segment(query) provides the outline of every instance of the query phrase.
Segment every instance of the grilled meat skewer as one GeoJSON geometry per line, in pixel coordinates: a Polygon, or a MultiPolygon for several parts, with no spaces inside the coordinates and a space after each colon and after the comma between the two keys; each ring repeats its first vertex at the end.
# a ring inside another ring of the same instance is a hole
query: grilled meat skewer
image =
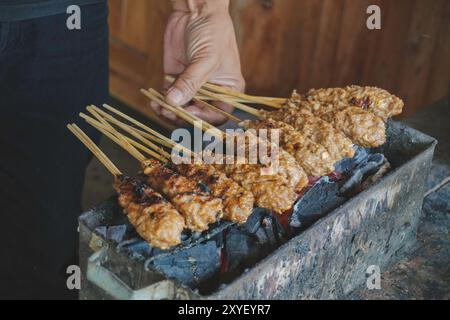
{"type": "Polygon", "coordinates": [[[360,108],[368,111],[383,119],[385,122],[389,118],[399,115],[402,113],[404,105],[403,101],[399,98],[382,89],[374,87],[362,87],[353,85],[343,88],[334,88],[311,90],[305,95],[305,99],[311,103],[318,102],[322,104],[331,104],[337,109],[344,109],[351,106],[360,108]]]}
{"type": "Polygon", "coordinates": [[[114,187],[118,194],[118,200],[130,222],[136,229],[139,235],[153,246],[164,250],[181,243],[181,235],[185,226],[184,219],[171,203],[166,201],[162,196],[147,186],[123,175],[120,171],[88,136],[76,125],[68,125],[67,127],[96,157],[111,173],[114,177],[114,187]]]}
{"type": "Polygon", "coordinates": [[[253,194],[242,187],[223,173],[216,169],[211,165],[200,163],[196,164],[184,164],[174,165],[178,172],[191,179],[202,183],[209,187],[213,196],[222,199],[223,205],[224,219],[229,221],[236,222],[240,224],[245,223],[253,211],[254,203],[255,200],[253,194]]]}
{"type": "Polygon", "coordinates": [[[347,157],[353,157],[355,152],[352,141],[346,137],[343,133],[336,129],[329,123],[315,116],[307,110],[284,107],[283,108],[272,112],[261,110],[260,113],[261,117],[267,120],[273,120],[283,122],[289,124],[296,130],[314,142],[324,146],[329,153],[333,162],[337,162],[347,157]]]}
{"type": "Polygon", "coordinates": [[[175,172],[160,162],[153,160],[144,160],[141,164],[148,183],[151,187],[167,196],[168,198],[184,217],[187,228],[196,232],[202,232],[208,230],[209,224],[215,223],[223,217],[223,204],[221,199],[214,197],[209,193],[203,190],[197,182],[181,175],[175,172]]]}
{"type": "Polygon", "coordinates": [[[271,137],[271,130],[278,129],[280,133],[280,146],[294,157],[305,170],[308,175],[318,177],[324,176],[334,171],[334,162],[329,152],[321,145],[313,141],[301,132],[297,131],[293,127],[286,123],[280,121],[270,120],[260,120],[258,121],[245,121],[240,124],[245,128],[258,130],[265,129],[269,130],[269,134],[271,137]]]}
{"type": "Polygon", "coordinates": [[[291,209],[298,198],[298,196],[293,187],[289,185],[284,178],[278,175],[261,175],[261,165],[243,164],[237,164],[233,165],[214,165],[219,170],[223,170],[227,176],[236,182],[246,190],[253,194],[257,207],[270,210],[278,214],[282,214],[291,209]]]}
{"type": "MultiPolygon", "coordinates": [[[[253,195],[242,188],[236,183],[224,174],[214,169],[214,167],[206,164],[195,163],[195,164],[176,165],[172,163],[172,166],[182,175],[190,179],[204,184],[210,189],[213,196],[223,200],[223,213],[226,220],[239,223],[245,223],[250,215],[252,214],[254,201],[253,195]]],[[[153,156],[159,156],[165,163],[170,157],[170,155],[153,143],[151,140],[159,144],[161,140],[152,135],[148,136],[145,132],[139,131],[119,121],[110,115],[97,108],[93,109],[93,114],[105,121],[107,119],[141,142],[130,139],[128,141],[138,148],[153,156]],[[142,145],[142,141],[146,146],[142,145]]],[[[165,145],[172,146],[170,141],[165,141],[165,145]]],[[[142,127],[148,128],[146,126],[137,122],[142,127]]],[[[111,106],[110,109],[116,111],[111,106]]],[[[152,129],[147,128],[155,133],[152,129]]]]}
{"type": "Polygon", "coordinates": [[[330,123],[337,129],[341,131],[356,144],[363,147],[377,147],[383,145],[386,141],[386,128],[383,119],[361,108],[342,103],[337,105],[332,102],[325,102],[309,97],[304,98],[294,92],[291,98],[287,103],[287,107],[297,110],[300,109],[307,110],[316,116],[330,123]]]}
{"type": "MultiPolygon", "coordinates": [[[[245,189],[253,193],[257,205],[262,208],[266,208],[281,214],[286,211],[291,209],[297,198],[296,192],[304,188],[308,182],[307,175],[291,155],[280,149],[278,172],[271,175],[263,175],[265,167],[258,164],[241,164],[225,165],[213,165],[217,170],[222,171],[230,178],[238,183],[245,189]],[[280,199],[275,199],[274,192],[280,195],[280,199]]],[[[188,122],[195,125],[195,118],[182,108],[175,108],[167,104],[155,90],[142,91],[145,95],[163,107],[179,115],[188,122]]],[[[236,137],[227,137],[217,129],[221,138],[231,139],[236,137]]],[[[213,127],[203,122],[202,130],[206,127],[213,127]]],[[[252,149],[244,145],[245,151],[252,149]]]]}
{"type": "MultiPolygon", "coordinates": [[[[85,115],[81,115],[86,121],[113,141],[129,153],[140,162],[148,184],[152,188],[166,196],[185,219],[186,227],[195,232],[202,232],[208,230],[209,225],[219,220],[223,216],[221,199],[212,197],[210,193],[204,191],[198,183],[176,173],[165,165],[158,161],[148,159],[130,143],[128,139],[120,133],[113,127],[95,111],[90,111],[97,119],[97,120],[85,115]]],[[[150,150],[149,151],[159,157],[159,155],[150,150]]]]}
{"type": "Polygon", "coordinates": [[[252,192],[258,207],[267,209],[275,212],[281,214],[291,209],[298,197],[298,193],[308,184],[308,178],[302,167],[298,164],[292,156],[282,149],[269,142],[248,133],[236,132],[227,136],[227,139],[234,139],[238,149],[234,155],[224,157],[224,164],[218,164],[214,165],[216,169],[222,171],[230,178],[236,182],[246,190],[252,192]],[[257,150],[264,146],[268,153],[267,158],[273,152],[277,152],[274,154],[277,163],[266,163],[260,158],[258,163],[249,163],[248,159],[238,159],[238,155],[249,155],[251,150],[257,150]],[[237,141],[243,142],[240,145],[237,141]]]}
{"type": "Polygon", "coordinates": [[[148,186],[138,182],[128,177],[122,176],[115,179],[114,187],[118,194],[118,202],[123,209],[129,220],[140,236],[154,247],[166,250],[181,243],[181,235],[185,226],[184,219],[174,206],[148,186]]]}

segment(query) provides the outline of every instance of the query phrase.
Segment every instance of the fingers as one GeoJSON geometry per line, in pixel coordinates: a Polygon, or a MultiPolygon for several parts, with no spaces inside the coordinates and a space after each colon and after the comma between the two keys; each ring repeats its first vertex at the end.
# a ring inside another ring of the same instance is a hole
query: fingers
{"type": "Polygon", "coordinates": [[[214,111],[209,109],[203,108],[200,106],[195,104],[186,108],[187,111],[192,114],[211,124],[216,126],[221,125],[227,122],[228,119],[224,116],[214,111]]]}
{"type": "Polygon", "coordinates": [[[199,59],[199,60],[189,65],[182,74],[180,74],[172,86],[168,90],[166,96],[166,101],[171,104],[177,106],[181,106],[191,101],[198,91],[208,79],[210,74],[214,71],[215,63],[212,59],[199,59]]]}
{"type": "MultiPolygon", "coordinates": [[[[227,117],[213,110],[206,108],[201,105],[196,104],[192,104],[185,107],[186,111],[215,126],[222,125],[228,121],[227,117]]],[[[151,102],[150,105],[152,109],[157,115],[174,124],[185,127],[189,125],[185,121],[179,118],[173,113],[155,103],[156,102],[151,102]]],[[[215,105],[220,108],[229,113],[233,113],[233,108],[226,104],[219,102],[215,103],[215,105]]]]}

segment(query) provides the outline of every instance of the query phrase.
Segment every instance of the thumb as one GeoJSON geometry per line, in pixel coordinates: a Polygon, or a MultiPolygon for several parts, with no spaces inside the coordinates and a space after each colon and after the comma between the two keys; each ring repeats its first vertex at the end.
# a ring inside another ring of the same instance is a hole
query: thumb
{"type": "Polygon", "coordinates": [[[213,71],[214,67],[213,63],[203,60],[191,64],[187,67],[183,73],[179,75],[177,79],[171,86],[167,92],[166,97],[166,101],[170,104],[177,106],[180,106],[185,104],[192,100],[192,98],[196,95],[198,91],[207,81],[210,75],[213,71]]]}

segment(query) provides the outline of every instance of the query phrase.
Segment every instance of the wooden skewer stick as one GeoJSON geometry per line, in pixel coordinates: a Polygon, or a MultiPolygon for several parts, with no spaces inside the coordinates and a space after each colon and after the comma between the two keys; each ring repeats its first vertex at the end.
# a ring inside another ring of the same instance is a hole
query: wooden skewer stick
{"type": "Polygon", "coordinates": [[[193,100],[198,103],[205,107],[210,109],[225,116],[226,117],[230,120],[235,122],[238,123],[242,122],[242,120],[238,118],[231,114],[230,114],[223,110],[211,104],[199,99],[195,98],[193,100]]]}
{"type": "MultiPolygon", "coordinates": [[[[186,119],[184,120],[191,124],[192,124],[198,128],[200,127],[196,124],[198,123],[202,125],[202,128],[199,128],[205,131],[209,129],[211,129],[211,127],[206,124],[203,120],[188,112],[183,108],[175,106],[172,106],[171,105],[166,103],[166,105],[162,105],[162,107],[167,109],[170,111],[172,110],[166,106],[170,106],[175,109],[183,115],[190,118],[190,122],[186,119]]],[[[155,90],[151,88],[148,91],[152,94],[156,96],[160,101],[165,101],[165,100],[164,96],[155,90]]]]}
{"type": "MultiPolygon", "coordinates": [[[[109,110],[119,115],[123,118],[127,120],[137,126],[147,131],[140,130],[132,126],[122,123],[128,130],[134,131],[138,133],[142,136],[149,140],[164,146],[172,149],[176,147],[177,148],[182,151],[186,154],[191,156],[193,155],[192,151],[180,145],[168,138],[149,127],[141,123],[133,118],[126,115],[117,110],[110,106],[104,105],[109,110]]],[[[120,121],[114,118],[116,121],[121,122],[120,121]]]]}
{"type": "MultiPolygon", "coordinates": [[[[255,103],[264,105],[276,108],[281,108],[284,103],[285,103],[287,99],[279,98],[273,98],[261,97],[253,96],[242,93],[226,88],[216,85],[210,83],[206,83],[202,88],[207,89],[216,93],[228,96],[239,98],[247,101],[251,103],[255,103]]],[[[176,79],[170,75],[166,76],[166,80],[172,83],[176,79]]]]}
{"type": "MultiPolygon", "coordinates": [[[[207,97],[203,95],[197,95],[193,98],[203,101],[207,101],[208,102],[215,101],[215,99],[208,97],[207,97]]],[[[220,95],[226,98],[227,97],[232,98],[235,102],[246,103],[251,103],[253,102],[245,99],[242,99],[234,97],[227,96],[225,95],[220,95]]]]}
{"type": "MultiPolygon", "coordinates": [[[[256,98],[262,99],[276,103],[280,106],[284,105],[288,99],[284,98],[264,97],[256,97],[256,98]]],[[[241,98],[234,97],[229,95],[219,94],[219,95],[223,97],[232,99],[236,102],[247,104],[251,104],[256,102],[255,101],[241,98]]],[[[199,94],[194,97],[196,98],[203,101],[215,101],[215,99],[199,94]]],[[[252,96],[250,97],[254,97],[256,96],[252,96]]]]}
{"type": "MultiPolygon", "coordinates": [[[[203,120],[202,120],[207,126],[203,127],[203,131],[207,132],[205,131],[212,130],[207,128],[211,128],[219,132],[222,137],[222,139],[225,139],[226,137],[226,133],[215,127],[207,122],[203,120]]],[[[186,109],[181,109],[180,112],[184,114],[188,114],[188,111],[184,110],[186,109]]]]}
{"type": "MultiPolygon", "coordinates": [[[[154,135],[163,141],[166,141],[167,139],[165,136],[147,126],[131,117],[123,113],[109,105],[103,103],[103,107],[119,116],[142,129],[151,134],[154,135]]],[[[168,148],[171,145],[167,145],[168,148]]]]}
{"type": "MultiPolygon", "coordinates": [[[[197,116],[188,112],[187,111],[187,110],[181,107],[172,106],[172,107],[177,109],[177,110],[190,117],[194,121],[196,121],[202,124],[203,128],[205,131],[210,130],[220,135],[222,133],[221,132],[216,130],[218,129],[216,128],[197,116]]],[[[160,94],[160,93],[153,89],[149,89],[149,92],[153,94],[162,101],[166,100],[165,99],[164,96],[160,94]]]]}
{"type": "MultiPolygon", "coordinates": [[[[180,151],[183,151],[183,153],[192,158],[194,154],[191,150],[167,138],[165,138],[169,141],[170,141],[168,148],[173,149],[177,148],[176,149],[180,151]]],[[[146,138],[146,141],[141,141],[144,143],[149,140],[153,142],[158,144],[162,144],[160,139],[152,135],[150,135],[145,132],[139,130],[135,128],[129,126],[128,128],[129,130],[133,130],[140,134],[146,138]]],[[[147,144],[147,146],[152,147],[153,144],[151,145],[147,144]]],[[[168,159],[171,157],[169,155],[168,159]]],[[[138,147],[137,145],[134,146],[138,147]]]]}
{"type": "Polygon", "coordinates": [[[259,118],[261,118],[261,116],[258,110],[243,104],[236,102],[229,98],[224,98],[224,97],[200,88],[199,92],[204,95],[208,96],[217,100],[217,101],[221,101],[226,103],[238,109],[253,115],[259,118]]]}
{"type": "Polygon", "coordinates": [[[225,138],[223,132],[212,126],[208,124],[199,118],[197,118],[191,114],[187,112],[182,108],[177,108],[172,106],[168,104],[164,101],[156,96],[153,92],[142,89],[141,88],[141,92],[149,98],[157,103],[162,107],[172,112],[179,117],[189,123],[201,130],[205,130],[204,125],[207,125],[207,130],[214,136],[219,139],[225,138]]]}
{"type": "MultiPolygon", "coordinates": [[[[109,120],[110,121],[119,127],[126,132],[130,134],[134,137],[148,145],[160,155],[168,160],[171,156],[164,150],[145,138],[140,134],[134,130],[130,130],[129,128],[130,127],[123,124],[119,121],[102,110],[94,106],[90,106],[92,107],[88,107],[88,111],[92,113],[95,117],[96,114],[100,116],[100,117],[104,117],[103,120],[104,121],[109,124],[105,119],[109,120]]],[[[130,142],[131,139],[126,139],[130,142]]]]}
{"type": "Polygon", "coordinates": [[[110,139],[121,147],[139,161],[142,162],[146,160],[146,157],[141,153],[127,141],[123,138],[119,138],[117,135],[121,136],[117,131],[113,133],[109,131],[111,129],[104,125],[100,122],[80,112],[80,117],[86,120],[89,124],[95,128],[110,139]]]}
{"type": "Polygon", "coordinates": [[[115,177],[121,176],[122,174],[121,172],[112,162],[100,149],[77,125],[73,124],[70,124],[66,126],[94,155],[108,170],[115,177]]]}
{"type": "Polygon", "coordinates": [[[80,114],[81,117],[85,119],[88,123],[104,134],[113,141],[129,153],[140,162],[146,160],[146,157],[141,154],[137,149],[141,150],[150,156],[164,163],[168,163],[168,159],[154,151],[140,144],[134,140],[130,138],[126,137],[122,135],[116,131],[112,132],[104,127],[101,123],[83,114],[80,114]]]}

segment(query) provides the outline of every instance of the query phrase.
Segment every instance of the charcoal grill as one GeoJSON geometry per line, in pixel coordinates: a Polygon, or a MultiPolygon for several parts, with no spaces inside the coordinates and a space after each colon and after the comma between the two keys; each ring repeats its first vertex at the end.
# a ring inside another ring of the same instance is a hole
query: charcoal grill
{"type": "MultiPolygon", "coordinates": [[[[388,142],[379,152],[383,153],[392,165],[392,170],[380,180],[360,193],[335,205],[335,209],[325,206],[316,215],[319,220],[311,225],[302,225],[301,233],[287,241],[278,238],[287,235],[274,232],[275,237],[266,234],[264,256],[255,257],[255,263],[244,270],[236,269],[229,278],[222,276],[221,266],[223,257],[217,247],[224,246],[222,232],[225,227],[232,236],[226,237],[240,243],[240,247],[253,246],[234,226],[217,226],[208,236],[189,235],[188,252],[174,250],[169,252],[156,252],[141,240],[135,238],[115,200],[111,199],[80,216],[80,265],[83,271],[80,299],[331,299],[344,298],[366,281],[366,269],[374,264],[383,270],[399,259],[414,246],[425,189],[425,181],[429,171],[436,144],[436,140],[398,122],[390,122],[388,130],[388,142]],[[208,263],[201,262],[204,256],[210,257],[208,263]],[[183,268],[190,268],[191,273],[183,274],[183,268]]],[[[261,212],[265,229],[272,230],[279,228],[276,221],[268,221],[261,212]]],[[[239,251],[232,259],[239,259],[239,251]]]]}

